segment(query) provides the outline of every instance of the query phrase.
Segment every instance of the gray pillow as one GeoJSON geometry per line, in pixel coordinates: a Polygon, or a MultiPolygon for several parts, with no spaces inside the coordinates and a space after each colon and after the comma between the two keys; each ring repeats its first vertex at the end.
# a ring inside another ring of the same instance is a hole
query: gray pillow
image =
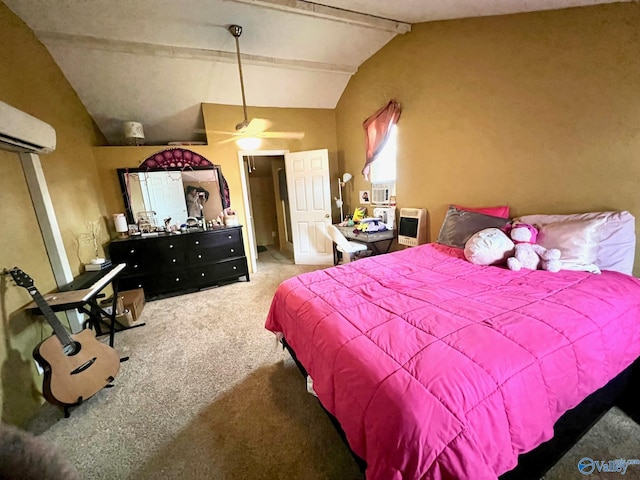
{"type": "Polygon", "coordinates": [[[487,228],[496,228],[501,229],[510,223],[510,219],[501,218],[480,213],[458,209],[451,205],[448,210],[438,236],[437,243],[457,248],[463,248],[468,239],[476,233],[487,228]]]}

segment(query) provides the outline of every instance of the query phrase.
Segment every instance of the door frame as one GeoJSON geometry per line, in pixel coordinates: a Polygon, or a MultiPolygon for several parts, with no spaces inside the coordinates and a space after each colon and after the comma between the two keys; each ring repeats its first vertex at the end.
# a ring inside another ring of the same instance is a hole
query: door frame
{"type": "Polygon", "coordinates": [[[252,213],[250,210],[250,204],[248,183],[248,179],[244,167],[244,161],[245,157],[256,156],[283,156],[291,151],[288,150],[239,150],[238,157],[244,206],[245,226],[247,230],[247,234],[249,246],[251,253],[251,266],[254,273],[258,271],[257,266],[257,247],[254,240],[255,238],[253,225],[250,220],[252,213]]]}

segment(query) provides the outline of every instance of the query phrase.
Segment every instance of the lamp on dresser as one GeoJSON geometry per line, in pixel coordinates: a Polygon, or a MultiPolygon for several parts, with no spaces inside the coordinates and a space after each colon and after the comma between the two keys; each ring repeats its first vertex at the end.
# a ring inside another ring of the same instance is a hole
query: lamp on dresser
{"type": "Polygon", "coordinates": [[[128,235],[128,225],[127,220],[124,213],[113,214],[113,217],[115,230],[119,235],[120,238],[126,238],[128,235]]]}

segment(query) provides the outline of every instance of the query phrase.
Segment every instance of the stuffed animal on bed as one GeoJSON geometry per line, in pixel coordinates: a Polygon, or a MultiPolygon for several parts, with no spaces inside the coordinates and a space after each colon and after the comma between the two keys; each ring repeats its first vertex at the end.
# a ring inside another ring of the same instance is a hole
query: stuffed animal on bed
{"type": "Polygon", "coordinates": [[[477,265],[488,266],[502,263],[514,254],[514,243],[505,232],[497,228],[486,228],[476,233],[467,240],[465,244],[464,253],[465,258],[470,262],[477,265]]]}
{"type": "Polygon", "coordinates": [[[533,225],[521,223],[516,223],[507,227],[507,232],[515,245],[514,256],[507,259],[507,265],[510,270],[518,271],[523,268],[533,270],[540,268],[552,272],[558,272],[561,267],[560,259],[561,253],[559,249],[548,249],[535,243],[537,238],[538,231],[533,225]]]}

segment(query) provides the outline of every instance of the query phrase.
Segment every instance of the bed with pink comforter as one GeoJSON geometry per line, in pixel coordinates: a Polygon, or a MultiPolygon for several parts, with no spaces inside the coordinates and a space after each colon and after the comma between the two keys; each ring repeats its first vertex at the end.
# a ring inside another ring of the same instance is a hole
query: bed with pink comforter
{"type": "Polygon", "coordinates": [[[323,406],[339,420],[353,451],[367,462],[367,480],[418,479],[493,479],[516,466],[519,453],[527,452],[552,437],[555,420],[630,365],[640,354],[640,280],[613,271],[595,275],[583,272],[510,271],[500,267],[480,267],[465,261],[461,251],[435,243],[296,276],[282,283],[275,294],[265,326],[271,331],[282,333],[313,380],[313,386],[323,406]]]}

